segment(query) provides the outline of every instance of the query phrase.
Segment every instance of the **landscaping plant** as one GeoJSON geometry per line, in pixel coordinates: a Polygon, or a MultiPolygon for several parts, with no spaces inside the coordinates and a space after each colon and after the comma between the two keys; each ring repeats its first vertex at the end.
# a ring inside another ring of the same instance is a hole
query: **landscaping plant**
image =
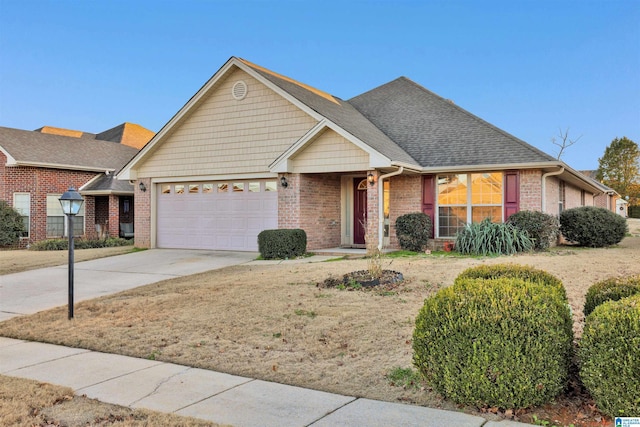
{"type": "Polygon", "coordinates": [[[555,243],[559,235],[559,230],[560,226],[558,218],[552,215],[537,211],[521,211],[509,216],[508,223],[523,231],[526,231],[528,235],[534,242],[534,249],[540,251],[548,249],[551,245],[555,243]]]}
{"type": "Polygon", "coordinates": [[[396,219],[396,234],[399,243],[402,249],[417,252],[423,251],[426,247],[431,236],[432,223],[429,216],[420,212],[415,213],[411,213],[400,216],[396,219]]]}
{"type": "Polygon", "coordinates": [[[593,398],[599,410],[610,416],[638,416],[640,412],[640,294],[614,301],[609,301],[600,305],[586,318],[584,330],[579,349],[580,375],[583,383],[593,398]]]}
{"type": "Polygon", "coordinates": [[[520,252],[530,251],[534,247],[534,243],[527,233],[517,228],[513,225],[509,223],[492,223],[490,219],[486,218],[479,223],[466,224],[464,228],[457,233],[455,247],[457,251],[463,254],[485,255],[510,255],[520,252]]]}
{"type": "MultiPolygon", "coordinates": [[[[133,240],[127,239],[112,237],[113,238],[101,239],[74,239],[74,249],[84,249],[101,248],[122,246],[133,245],[133,240]]],[[[49,239],[37,242],[31,245],[30,249],[36,251],[45,251],[68,250],[68,239],[49,239]]]]}
{"type": "Polygon", "coordinates": [[[271,230],[264,230],[258,234],[258,245],[259,251],[263,259],[288,259],[302,256],[306,253],[307,239],[306,232],[301,229],[275,229],[271,230]]]}
{"type": "Polygon", "coordinates": [[[26,231],[22,216],[5,201],[0,199],[0,246],[10,246],[18,243],[19,239],[23,234],[26,231]]]}
{"type": "Polygon", "coordinates": [[[417,316],[413,338],[414,364],[431,386],[443,396],[460,404],[504,408],[525,408],[546,403],[562,392],[567,382],[573,337],[570,311],[563,294],[556,288],[543,284],[516,278],[501,277],[496,279],[482,279],[460,278],[451,287],[443,289],[427,300],[417,316]]]}
{"type": "Polygon", "coordinates": [[[628,230],[626,219],[606,209],[590,206],[584,206],[563,211],[560,215],[560,231],[565,238],[570,241],[575,242],[581,246],[592,247],[603,247],[613,245],[619,243],[625,236],[628,230]]]}
{"type": "Polygon", "coordinates": [[[583,311],[586,318],[598,305],[611,300],[616,301],[629,296],[640,294],[640,275],[634,276],[619,278],[611,278],[603,280],[592,285],[588,290],[586,294],[586,299],[583,311]]]}

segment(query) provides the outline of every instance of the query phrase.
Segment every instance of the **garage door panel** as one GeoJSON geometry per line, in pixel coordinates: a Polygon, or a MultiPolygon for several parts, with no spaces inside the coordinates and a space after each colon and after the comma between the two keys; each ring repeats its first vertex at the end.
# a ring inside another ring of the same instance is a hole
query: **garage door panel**
{"type": "MultiPolygon", "coordinates": [[[[241,182],[236,180],[233,186],[212,184],[213,191],[203,192],[203,183],[170,184],[171,192],[165,195],[158,187],[157,212],[156,217],[157,231],[156,241],[158,247],[178,248],[257,251],[257,236],[262,230],[277,228],[277,191],[266,191],[265,181],[261,181],[258,192],[254,181],[247,181],[239,187],[235,184],[241,182]],[[226,189],[242,187],[245,191],[217,192],[218,188],[226,189]],[[191,184],[198,185],[198,192],[187,192],[191,184]],[[184,186],[184,193],[175,193],[175,185],[184,186]]],[[[275,181],[271,180],[271,188],[275,187],[275,181]]]]}

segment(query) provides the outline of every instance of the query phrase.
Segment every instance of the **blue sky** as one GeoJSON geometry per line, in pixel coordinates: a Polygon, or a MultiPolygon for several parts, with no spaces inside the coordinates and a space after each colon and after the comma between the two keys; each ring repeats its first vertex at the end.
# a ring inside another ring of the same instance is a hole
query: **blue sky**
{"type": "Polygon", "coordinates": [[[612,138],[626,136],[640,144],[640,0],[623,0],[343,1],[288,1],[120,0],[68,1],[0,0],[0,126],[33,130],[46,124],[97,133],[129,120],[157,132],[231,56],[241,57],[344,99],[352,97],[403,75],[506,131],[553,155],[552,137],[569,128],[569,139],[581,138],[562,158],[576,169],[594,169],[612,138]]]}

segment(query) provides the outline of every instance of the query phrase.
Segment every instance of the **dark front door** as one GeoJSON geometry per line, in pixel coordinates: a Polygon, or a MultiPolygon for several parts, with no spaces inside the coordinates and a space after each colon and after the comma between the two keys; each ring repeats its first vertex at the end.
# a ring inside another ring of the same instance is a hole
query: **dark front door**
{"type": "Polygon", "coordinates": [[[133,197],[129,196],[119,196],[119,223],[134,223],[133,202],[133,197]]]}
{"type": "Polygon", "coordinates": [[[355,178],[354,181],[354,223],[353,227],[354,231],[354,244],[363,245],[365,243],[367,212],[367,179],[355,178]]]}

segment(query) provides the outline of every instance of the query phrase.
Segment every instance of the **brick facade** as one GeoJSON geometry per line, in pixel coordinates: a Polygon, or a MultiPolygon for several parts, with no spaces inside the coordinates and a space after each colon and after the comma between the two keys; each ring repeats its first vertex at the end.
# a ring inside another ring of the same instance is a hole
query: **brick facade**
{"type": "Polygon", "coordinates": [[[398,217],[408,213],[422,212],[422,175],[398,175],[390,178],[389,195],[389,212],[390,228],[389,232],[390,242],[389,246],[392,248],[399,248],[395,230],[395,223],[398,217]]]}
{"type": "Polygon", "coordinates": [[[152,186],[150,178],[140,179],[134,183],[134,201],[135,207],[134,211],[136,212],[134,219],[134,246],[141,248],[151,248],[151,222],[152,214],[151,203],[152,193],[157,191],[155,186],[152,186]],[[139,182],[143,182],[146,188],[144,192],[139,189],[139,182]]]}
{"type": "Polygon", "coordinates": [[[520,198],[519,203],[519,210],[540,211],[542,210],[542,193],[541,188],[542,170],[521,170],[519,173],[520,188],[519,195],[520,198]]]}
{"type": "MultiPolygon", "coordinates": [[[[92,172],[76,171],[56,169],[28,167],[6,167],[6,156],[0,152],[0,198],[13,207],[13,193],[30,193],[30,230],[29,237],[21,239],[21,247],[37,241],[46,239],[47,194],[62,194],[73,186],[76,190],[96,175],[92,172]]],[[[91,238],[96,237],[94,211],[95,213],[95,200],[93,196],[85,196],[85,233],[84,237],[91,238]]]]}

